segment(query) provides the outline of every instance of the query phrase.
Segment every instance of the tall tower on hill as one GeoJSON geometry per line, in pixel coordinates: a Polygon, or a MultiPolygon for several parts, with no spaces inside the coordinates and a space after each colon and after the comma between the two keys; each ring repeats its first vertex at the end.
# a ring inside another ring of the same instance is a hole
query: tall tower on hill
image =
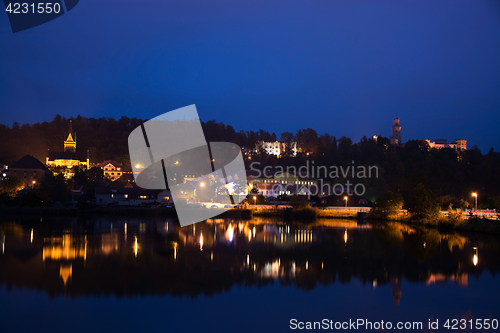
{"type": "Polygon", "coordinates": [[[402,144],[401,133],[400,119],[399,118],[395,118],[394,121],[392,128],[392,135],[390,138],[390,143],[394,145],[397,145],[402,144]]]}

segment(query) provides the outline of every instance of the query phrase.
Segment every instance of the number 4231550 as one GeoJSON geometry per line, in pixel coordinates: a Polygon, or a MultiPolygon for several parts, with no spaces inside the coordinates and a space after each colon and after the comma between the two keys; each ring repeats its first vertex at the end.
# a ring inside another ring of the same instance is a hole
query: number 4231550
{"type": "Polygon", "coordinates": [[[35,5],[34,3],[30,4],[26,3],[9,3],[5,10],[11,14],[20,14],[33,13],[44,14],[59,13],[61,10],[61,5],[58,3],[39,3],[35,5]]]}
{"type": "Polygon", "coordinates": [[[457,330],[474,329],[478,330],[482,329],[487,330],[492,329],[497,331],[499,324],[497,319],[472,319],[468,320],[464,319],[451,319],[453,320],[448,319],[445,323],[443,327],[447,329],[457,330]]]}

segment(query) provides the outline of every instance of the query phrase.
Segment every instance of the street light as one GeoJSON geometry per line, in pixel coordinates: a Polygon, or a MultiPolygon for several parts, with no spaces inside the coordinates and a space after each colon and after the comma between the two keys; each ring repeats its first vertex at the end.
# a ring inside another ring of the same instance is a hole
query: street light
{"type": "Polygon", "coordinates": [[[348,197],[346,196],[344,197],[345,203],[345,207],[347,208],[348,201],[348,197]]]}
{"type": "Polygon", "coordinates": [[[205,185],[204,181],[203,183],[202,181],[200,184],[201,187],[204,187],[205,185]]]}
{"type": "Polygon", "coordinates": [[[478,193],[474,192],[473,191],[472,196],[475,197],[475,210],[477,216],[477,194],[478,193]]]}
{"type": "Polygon", "coordinates": [[[256,205],[256,196],[253,196],[254,201],[254,205],[256,205]]]}

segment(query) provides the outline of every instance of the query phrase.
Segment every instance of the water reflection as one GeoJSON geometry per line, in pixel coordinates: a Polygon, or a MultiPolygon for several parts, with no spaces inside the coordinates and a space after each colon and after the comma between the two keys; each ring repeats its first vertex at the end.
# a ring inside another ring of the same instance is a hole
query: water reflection
{"type": "Polygon", "coordinates": [[[81,221],[71,220],[61,222],[26,228],[17,223],[7,222],[0,224],[2,251],[0,258],[0,283],[45,291],[52,297],[61,294],[77,297],[87,295],[114,295],[121,297],[126,295],[163,294],[196,296],[200,294],[212,295],[227,290],[236,284],[259,287],[276,282],[284,286],[293,285],[298,289],[311,290],[319,284],[349,283],[353,277],[375,288],[385,285],[391,285],[393,301],[397,305],[401,303],[403,292],[402,279],[428,286],[445,283],[452,283],[468,287],[470,276],[479,277],[484,269],[496,274],[500,269],[498,255],[500,246],[493,236],[483,235],[464,236],[456,233],[442,234],[435,230],[415,229],[397,223],[377,226],[346,221],[322,221],[311,226],[290,225],[262,220],[247,221],[212,219],[197,225],[179,228],[171,220],[113,219],[97,219],[81,221]],[[482,259],[480,263],[477,255],[480,247],[482,259]]]}

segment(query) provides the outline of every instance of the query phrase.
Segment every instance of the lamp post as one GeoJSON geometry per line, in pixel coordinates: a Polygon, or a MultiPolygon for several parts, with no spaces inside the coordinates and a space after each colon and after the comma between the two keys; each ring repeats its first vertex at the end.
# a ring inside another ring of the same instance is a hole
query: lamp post
{"type": "Polygon", "coordinates": [[[254,201],[254,205],[256,205],[256,196],[253,196],[254,201]]]}
{"type": "Polygon", "coordinates": [[[472,195],[475,199],[475,212],[477,216],[477,193],[475,192],[473,193],[472,194],[472,195]]]}
{"type": "Polygon", "coordinates": [[[348,201],[348,197],[346,196],[344,198],[345,202],[345,206],[347,209],[348,201]]]}

